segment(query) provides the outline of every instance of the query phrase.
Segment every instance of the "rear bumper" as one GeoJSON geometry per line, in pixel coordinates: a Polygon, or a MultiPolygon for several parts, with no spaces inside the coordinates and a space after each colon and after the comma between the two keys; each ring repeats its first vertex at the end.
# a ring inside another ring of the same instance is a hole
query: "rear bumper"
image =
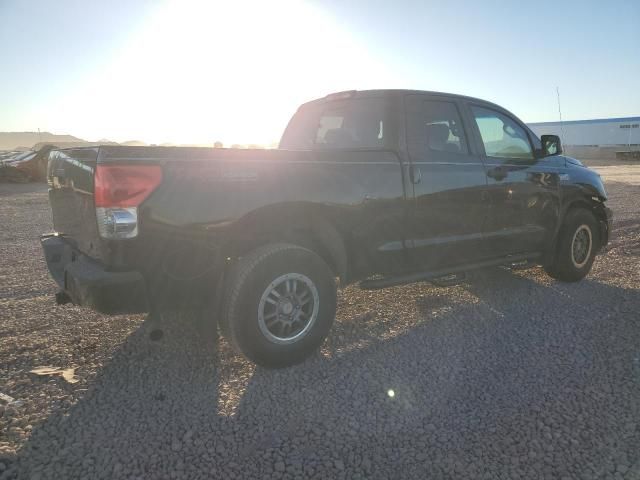
{"type": "Polygon", "coordinates": [[[106,314],[131,313],[140,313],[148,311],[148,303],[144,278],[139,272],[109,272],[102,265],[76,250],[63,237],[56,234],[50,234],[41,236],[41,243],[49,271],[61,290],[68,295],[74,304],[88,307],[106,314]]]}

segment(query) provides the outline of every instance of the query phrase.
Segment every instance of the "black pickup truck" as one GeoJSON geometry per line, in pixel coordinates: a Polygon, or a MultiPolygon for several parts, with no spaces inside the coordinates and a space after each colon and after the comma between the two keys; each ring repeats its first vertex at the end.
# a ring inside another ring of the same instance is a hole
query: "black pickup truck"
{"type": "Polygon", "coordinates": [[[363,288],[377,288],[419,281],[450,281],[477,267],[529,262],[542,265],[554,279],[577,282],[589,272],[595,255],[608,240],[613,215],[605,205],[607,197],[600,176],[574,159],[563,156],[559,137],[548,135],[539,139],[517,117],[499,106],[475,98],[431,92],[401,90],[345,91],[301,105],[287,127],[277,150],[109,146],[52,151],[47,169],[55,232],[41,237],[49,270],[61,288],[58,302],[72,301],[106,313],[144,312],[167,308],[197,308],[218,323],[228,340],[255,363],[276,368],[300,362],[323,343],[335,318],[337,278],[341,286],[358,281],[363,288]]]}

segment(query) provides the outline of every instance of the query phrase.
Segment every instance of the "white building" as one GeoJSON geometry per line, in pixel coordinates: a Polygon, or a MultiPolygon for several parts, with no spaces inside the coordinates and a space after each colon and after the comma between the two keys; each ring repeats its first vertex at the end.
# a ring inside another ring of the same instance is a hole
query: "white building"
{"type": "Polygon", "coordinates": [[[546,134],[554,134],[560,137],[563,145],[570,146],[615,147],[640,146],[640,117],[628,117],[624,118],[615,118],[556,122],[529,123],[528,126],[539,136],[546,134]]]}

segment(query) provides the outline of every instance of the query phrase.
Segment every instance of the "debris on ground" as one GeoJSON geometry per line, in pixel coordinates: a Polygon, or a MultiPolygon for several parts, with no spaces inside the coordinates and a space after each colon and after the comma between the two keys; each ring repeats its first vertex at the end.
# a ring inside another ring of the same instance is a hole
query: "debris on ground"
{"type": "Polygon", "coordinates": [[[45,367],[39,367],[29,372],[41,376],[60,375],[69,383],[76,383],[80,380],[75,376],[75,368],[71,368],[63,369],[51,367],[43,366],[45,367]]]}
{"type": "Polygon", "coordinates": [[[47,169],[49,154],[56,147],[52,145],[45,145],[37,150],[0,152],[0,182],[11,183],[26,183],[34,181],[46,181],[47,169]]]}

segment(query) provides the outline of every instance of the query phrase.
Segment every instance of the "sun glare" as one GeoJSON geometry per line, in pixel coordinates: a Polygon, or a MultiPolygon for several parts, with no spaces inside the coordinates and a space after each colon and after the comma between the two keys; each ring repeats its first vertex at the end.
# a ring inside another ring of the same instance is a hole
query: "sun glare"
{"type": "Polygon", "coordinates": [[[270,144],[277,141],[289,117],[300,103],[336,90],[363,86],[358,77],[366,70],[377,83],[385,74],[364,48],[319,9],[298,1],[268,2],[180,2],[164,3],[119,53],[101,71],[97,71],[65,99],[62,117],[69,126],[60,130],[78,131],[70,125],[82,119],[80,136],[109,136],[119,141],[137,138],[149,142],[206,143],[221,140],[227,145],[234,143],[270,144]]]}

